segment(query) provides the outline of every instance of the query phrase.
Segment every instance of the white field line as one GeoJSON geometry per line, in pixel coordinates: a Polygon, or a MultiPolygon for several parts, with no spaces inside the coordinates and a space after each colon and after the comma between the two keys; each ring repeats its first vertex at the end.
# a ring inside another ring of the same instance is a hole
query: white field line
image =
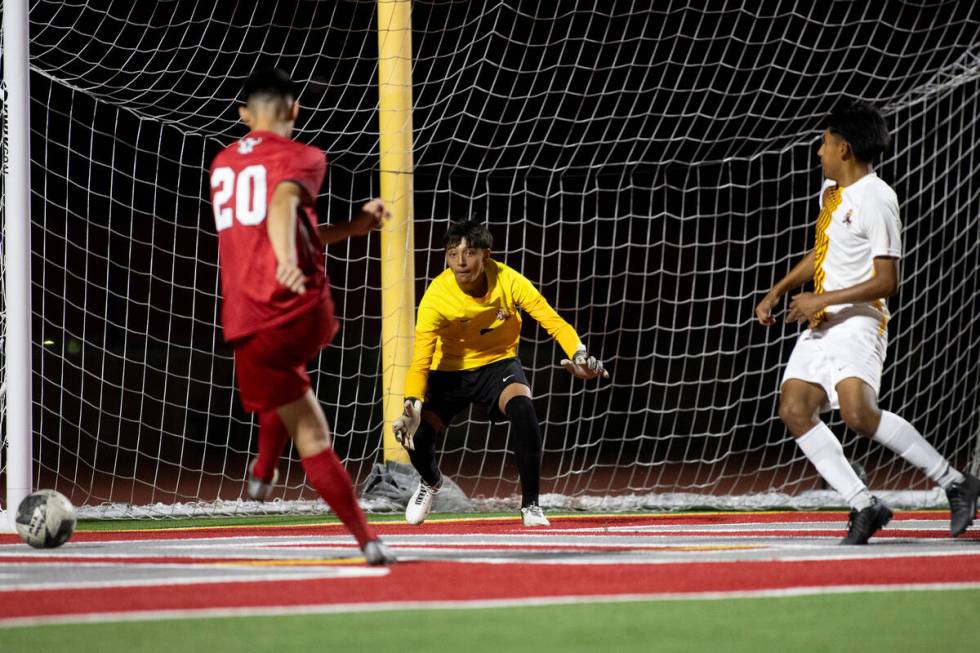
{"type": "MultiPolygon", "coordinates": [[[[173,585],[222,584],[230,583],[332,579],[337,578],[376,577],[385,576],[391,572],[386,568],[371,568],[353,565],[348,567],[326,567],[313,570],[280,575],[265,573],[222,577],[180,576],[152,579],[135,579],[94,581],[58,582],[0,586],[0,592],[24,592],[58,590],[95,589],[125,588],[132,587],[167,587],[173,585]]],[[[194,565],[194,569],[199,570],[203,568],[228,570],[227,567],[194,565]]],[[[70,568],[77,569],[78,565],[73,563],[70,568]]],[[[286,568],[276,568],[276,571],[285,571],[286,568]]]]}
{"type": "MultiPolygon", "coordinates": [[[[980,555],[980,548],[957,547],[952,540],[943,550],[916,550],[886,551],[882,545],[840,548],[834,539],[832,544],[812,544],[805,546],[790,543],[765,547],[713,545],[691,545],[690,550],[675,550],[688,545],[680,544],[663,547],[638,546],[613,557],[594,557],[564,556],[568,549],[551,551],[557,557],[494,557],[495,549],[479,549],[479,556],[453,557],[453,554],[474,553],[473,549],[462,543],[455,547],[441,546],[436,552],[422,544],[392,546],[402,562],[450,561],[467,564],[520,565],[640,565],[710,564],[848,561],[870,559],[936,558],[980,555]],[[751,558],[732,558],[725,554],[751,553],[751,558]],[[665,557],[652,557],[658,553],[669,554],[665,557]],[[798,555],[787,554],[786,551],[798,551],[798,555]],[[684,557],[687,553],[698,557],[684,557]],[[413,558],[412,553],[421,554],[413,558]]],[[[339,577],[345,574],[327,573],[327,569],[350,571],[356,569],[366,572],[349,574],[355,576],[385,575],[386,570],[331,565],[331,559],[323,559],[324,567],[304,573],[293,573],[296,567],[267,567],[263,575],[222,578],[208,577],[180,582],[174,579],[134,579],[111,581],[18,585],[0,585],[0,592],[74,588],[78,589],[204,583],[292,580],[339,577]]],[[[125,566],[126,571],[151,570],[165,568],[191,570],[219,569],[226,570],[251,566],[248,562],[280,562],[283,558],[265,558],[243,555],[243,565],[237,566],[232,561],[209,564],[172,562],[140,563],[125,566]]],[[[109,561],[85,562],[86,554],[59,561],[31,563],[49,568],[113,568],[119,566],[109,561]]],[[[128,557],[149,557],[153,556],[118,554],[110,557],[124,560],[128,557]]],[[[308,562],[317,560],[292,556],[284,559],[296,559],[308,562]]],[[[547,549],[533,553],[547,554],[547,549]]],[[[509,552],[503,547],[496,552],[509,552]]]]}

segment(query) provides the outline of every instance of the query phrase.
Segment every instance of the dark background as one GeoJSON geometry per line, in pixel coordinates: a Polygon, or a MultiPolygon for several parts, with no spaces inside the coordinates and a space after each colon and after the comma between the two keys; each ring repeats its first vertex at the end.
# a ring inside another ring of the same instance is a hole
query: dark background
{"type": "MultiPolygon", "coordinates": [[[[878,170],[901,200],[906,252],[900,296],[890,301],[894,316],[881,404],[907,417],[960,466],[975,464],[980,418],[977,288],[980,238],[979,115],[980,18],[973,2],[769,2],[719,9],[722,3],[508,2],[415,2],[413,11],[416,297],[442,268],[441,237],[450,219],[486,219],[496,239],[494,255],[527,275],[613,371],[611,380],[583,385],[555,366],[562,352],[530,321],[519,353],[529,373],[545,435],[545,490],[569,494],[796,491],[816,481],[774,413],[781,371],[798,331],[782,323],[767,330],[753,322],[753,305],[810,247],[821,175],[815,153],[824,115],[842,98],[861,97],[885,108],[895,143],[878,170]]],[[[317,208],[323,221],[345,220],[356,205],[378,194],[376,3],[300,1],[285,3],[110,2],[108,10],[46,1],[31,2],[32,214],[35,476],[79,504],[180,502],[238,497],[257,427],[237,402],[230,355],[218,328],[216,241],[205,172],[217,150],[243,133],[234,105],[243,79],[257,66],[279,65],[300,81],[303,111],[295,138],[324,148],[331,163],[317,208]]],[[[327,260],[343,325],[340,336],[315,364],[314,383],[351,474],[360,480],[380,457],[381,409],[379,239],[373,236],[330,247],[327,260]]],[[[507,430],[476,414],[449,431],[442,466],[471,492],[507,497],[517,474],[506,462],[507,430]]],[[[835,421],[847,451],[872,469],[874,486],[927,488],[926,480],[882,452],[859,443],[835,421]]],[[[295,457],[283,464],[289,497],[310,497],[295,457]]]]}

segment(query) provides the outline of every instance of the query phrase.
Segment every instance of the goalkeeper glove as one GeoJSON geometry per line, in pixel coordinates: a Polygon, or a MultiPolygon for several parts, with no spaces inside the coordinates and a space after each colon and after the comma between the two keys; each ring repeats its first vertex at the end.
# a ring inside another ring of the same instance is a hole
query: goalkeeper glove
{"type": "Polygon", "coordinates": [[[422,402],[418,399],[413,397],[409,397],[404,399],[404,407],[403,414],[397,418],[392,423],[392,428],[396,439],[406,450],[414,450],[414,443],[413,438],[420,424],[421,416],[422,402]]]}
{"type": "Polygon", "coordinates": [[[581,344],[579,348],[573,356],[571,360],[565,359],[561,360],[561,365],[570,373],[578,378],[587,380],[601,376],[608,378],[608,373],[604,368],[602,361],[594,356],[589,355],[586,348],[581,344]]]}

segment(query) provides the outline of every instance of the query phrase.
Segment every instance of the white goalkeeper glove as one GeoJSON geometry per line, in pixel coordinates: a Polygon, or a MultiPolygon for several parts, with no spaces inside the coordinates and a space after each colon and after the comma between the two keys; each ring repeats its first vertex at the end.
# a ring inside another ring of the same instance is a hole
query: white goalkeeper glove
{"type": "Polygon", "coordinates": [[[561,360],[561,365],[571,374],[580,379],[588,380],[601,376],[608,379],[609,374],[604,368],[602,361],[595,357],[588,354],[587,349],[581,344],[571,360],[565,359],[561,360]]]}
{"type": "Polygon", "coordinates": [[[406,450],[414,450],[414,443],[413,438],[420,424],[421,416],[422,402],[418,399],[413,397],[409,397],[404,399],[404,407],[402,415],[392,421],[392,428],[396,439],[406,450]]]}

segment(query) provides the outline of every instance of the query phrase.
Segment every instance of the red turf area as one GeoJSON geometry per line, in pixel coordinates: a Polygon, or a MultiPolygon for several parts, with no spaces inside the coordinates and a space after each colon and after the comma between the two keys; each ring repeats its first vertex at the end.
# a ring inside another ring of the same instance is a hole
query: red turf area
{"type": "MultiPolygon", "coordinates": [[[[292,580],[158,584],[134,587],[71,588],[0,591],[0,619],[152,611],[347,605],[351,604],[449,602],[558,598],[582,596],[599,597],[828,588],[851,586],[896,586],[943,583],[980,583],[980,555],[946,550],[942,555],[906,555],[852,559],[701,562],[616,563],[566,560],[560,564],[519,561],[480,562],[410,561],[390,566],[387,576],[292,580]]],[[[617,536],[622,526],[732,524],[846,520],[843,513],[764,513],[748,515],[714,514],[632,517],[626,516],[557,518],[552,522],[557,530],[614,528],[617,536]]],[[[158,538],[197,538],[268,535],[272,536],[331,535],[343,533],[339,525],[307,526],[176,529],[162,531],[77,533],[72,541],[104,541],[158,538]]],[[[438,534],[502,534],[521,531],[515,519],[431,522],[420,528],[399,524],[379,524],[381,534],[415,533],[438,534]]],[[[190,566],[244,561],[240,559],[163,557],[118,558],[85,558],[84,563],[173,566],[175,577],[194,573],[190,566]]],[[[83,562],[65,550],[3,558],[5,564],[83,562]]],[[[945,523],[943,513],[902,513],[897,519],[923,519],[945,523]]],[[[881,537],[894,537],[897,531],[886,529],[881,537]]],[[[942,532],[928,531],[929,536],[942,537],[942,532]]],[[[970,539],[979,540],[978,532],[969,532],[970,539]]]]}
{"type": "Polygon", "coordinates": [[[980,582],[980,556],[963,555],[945,558],[921,557],[902,558],[900,565],[889,559],[842,561],[707,563],[642,565],[578,565],[492,564],[437,562],[399,564],[391,567],[389,575],[383,577],[327,580],[197,584],[127,588],[65,589],[24,592],[0,592],[0,613],[4,618],[144,611],[399,602],[464,601],[558,597],[728,592],[858,585],[902,585],[923,583],[980,582]]]}

